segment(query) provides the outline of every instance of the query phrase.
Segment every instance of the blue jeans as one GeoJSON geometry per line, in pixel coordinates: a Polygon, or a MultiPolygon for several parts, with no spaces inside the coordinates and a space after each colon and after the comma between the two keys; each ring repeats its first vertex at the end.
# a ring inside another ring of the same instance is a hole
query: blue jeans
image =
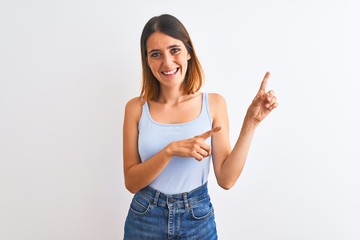
{"type": "Polygon", "coordinates": [[[217,240],[217,235],[214,212],[214,210],[209,198],[207,183],[189,192],[172,195],[166,195],[148,186],[134,195],[125,223],[124,232],[124,240],[149,240],[176,239],[217,240]]]}

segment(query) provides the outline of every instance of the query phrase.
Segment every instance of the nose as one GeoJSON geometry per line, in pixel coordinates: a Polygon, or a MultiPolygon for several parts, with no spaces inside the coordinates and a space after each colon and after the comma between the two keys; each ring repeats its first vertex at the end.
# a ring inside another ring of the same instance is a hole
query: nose
{"type": "Polygon", "coordinates": [[[171,66],[171,65],[173,61],[173,56],[170,54],[164,54],[163,57],[163,65],[166,67],[171,66]]]}

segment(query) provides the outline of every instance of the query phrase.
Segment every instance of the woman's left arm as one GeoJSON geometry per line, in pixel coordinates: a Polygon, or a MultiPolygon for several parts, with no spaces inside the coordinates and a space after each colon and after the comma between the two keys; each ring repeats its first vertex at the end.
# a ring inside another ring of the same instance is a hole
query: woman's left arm
{"type": "Polygon", "coordinates": [[[277,99],[273,90],[266,92],[266,87],[270,74],[268,71],[264,77],[259,90],[248,109],[237,141],[233,149],[231,150],[229,139],[229,127],[227,109],[225,100],[219,95],[213,93],[209,99],[213,117],[213,127],[221,126],[222,130],[212,136],[212,150],[214,170],[218,184],[225,189],[230,189],[235,184],[241,173],[245,164],[248,152],[256,129],[260,122],[268,116],[270,112],[278,106],[277,99]]]}

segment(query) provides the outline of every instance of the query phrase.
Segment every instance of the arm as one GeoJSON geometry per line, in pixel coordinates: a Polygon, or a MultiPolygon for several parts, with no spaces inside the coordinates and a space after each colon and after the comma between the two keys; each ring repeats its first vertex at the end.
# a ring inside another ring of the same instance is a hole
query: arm
{"type": "Polygon", "coordinates": [[[143,163],[141,162],[138,151],[138,124],[140,119],[142,106],[140,98],[136,98],[131,100],[126,104],[123,128],[123,160],[125,183],[126,188],[132,193],[135,193],[149,184],[160,174],[170,161],[172,157],[168,150],[164,149],[143,163]]]}
{"type": "Polygon", "coordinates": [[[269,73],[267,73],[264,78],[258,93],[249,107],[246,115],[237,141],[232,151],[230,149],[228,119],[225,100],[220,95],[213,95],[210,101],[212,107],[213,121],[214,126],[221,126],[224,130],[214,135],[212,140],[214,169],[215,174],[219,185],[225,189],[230,189],[236,182],[242,171],[245,164],[248,152],[256,129],[258,125],[272,110],[278,106],[273,91],[265,92],[266,85],[269,77],[269,73]]]}

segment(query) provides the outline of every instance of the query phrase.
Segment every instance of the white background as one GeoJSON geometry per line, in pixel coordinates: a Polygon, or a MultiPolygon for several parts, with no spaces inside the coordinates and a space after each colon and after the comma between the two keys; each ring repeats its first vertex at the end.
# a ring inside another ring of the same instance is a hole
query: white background
{"type": "Polygon", "coordinates": [[[217,92],[223,95],[227,101],[231,128],[231,144],[235,143],[247,107],[257,91],[264,74],[268,69],[272,73],[268,89],[274,89],[278,95],[280,106],[258,129],[243,173],[236,185],[229,191],[221,190],[211,174],[209,187],[216,213],[219,239],[275,240],[302,239],[360,239],[359,108],[360,27],[359,2],[355,0],[243,1],[200,1],[188,0],[176,1],[154,0],[150,1],[80,0],[1,0],[0,5],[0,240],[109,240],[122,239],[124,222],[132,195],[124,187],[122,163],[122,125],[125,102],[139,94],[141,78],[140,47],[139,40],[143,26],[150,17],[168,12],[179,18],[189,31],[206,74],[206,81],[202,91],[217,92]]]}

